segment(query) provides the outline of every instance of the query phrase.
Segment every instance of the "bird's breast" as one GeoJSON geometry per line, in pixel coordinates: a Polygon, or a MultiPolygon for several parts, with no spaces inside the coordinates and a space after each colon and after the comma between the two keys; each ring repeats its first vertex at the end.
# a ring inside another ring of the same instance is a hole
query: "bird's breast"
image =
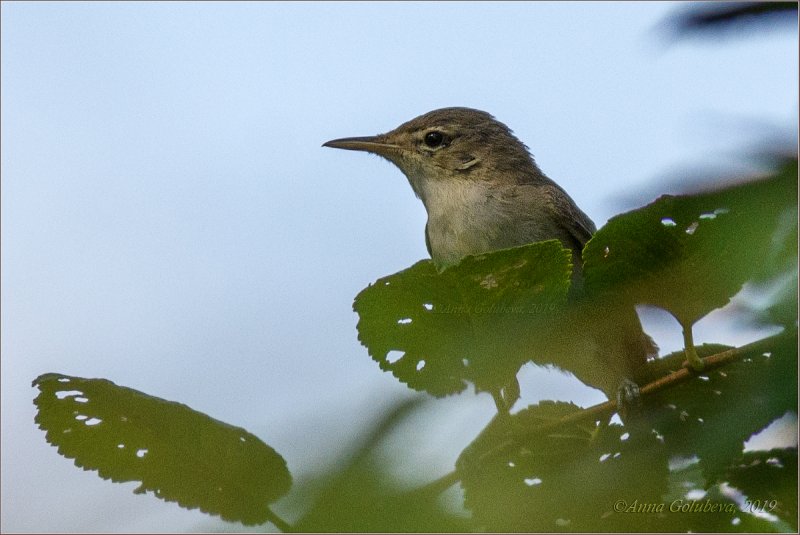
{"type": "Polygon", "coordinates": [[[503,228],[506,222],[501,199],[495,195],[491,187],[481,182],[465,180],[444,180],[426,184],[418,190],[428,213],[426,232],[431,255],[435,263],[442,266],[455,264],[465,256],[486,252],[508,246],[505,242],[503,228]]]}

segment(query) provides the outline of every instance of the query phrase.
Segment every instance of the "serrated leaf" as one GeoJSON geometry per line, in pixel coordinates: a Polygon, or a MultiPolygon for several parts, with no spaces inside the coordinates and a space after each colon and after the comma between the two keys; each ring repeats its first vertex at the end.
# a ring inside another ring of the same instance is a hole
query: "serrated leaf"
{"type": "Polygon", "coordinates": [[[559,420],[580,410],[576,405],[560,402],[546,402],[526,408],[506,421],[497,420],[492,428],[463,452],[456,465],[465,491],[465,505],[471,510],[478,529],[484,531],[528,532],[579,531],[638,531],[652,529],[653,518],[646,515],[615,514],[614,507],[619,500],[651,502],[658,501],[665,490],[668,470],[665,450],[652,433],[635,431],[618,425],[596,427],[593,423],[564,425],[547,432],[520,434],[503,433],[503,429],[530,429],[559,420]]]}
{"type": "Polygon", "coordinates": [[[354,309],[359,315],[359,339],[379,366],[411,387],[438,396],[461,392],[470,381],[479,392],[501,388],[514,378],[521,365],[531,358],[531,332],[553,318],[566,301],[571,276],[570,253],[557,241],[553,240],[466,258],[459,264],[440,273],[430,261],[422,261],[399,273],[380,279],[359,293],[354,302],[354,309]]]}
{"type": "Polygon", "coordinates": [[[257,437],[243,429],[221,422],[179,403],[157,398],[103,379],[89,379],[50,373],[39,377],[32,383],[41,391],[34,401],[37,408],[36,422],[46,433],[47,441],[58,448],[60,454],[75,461],[76,465],[87,470],[96,470],[101,478],[117,482],[141,481],[136,493],[151,491],[160,499],[175,502],[186,508],[199,508],[204,512],[247,524],[259,524],[268,521],[268,504],[283,496],[291,487],[291,476],[282,457],[257,437]]]}
{"type": "MultiPolygon", "coordinates": [[[[583,253],[586,288],[592,294],[612,293],[625,296],[630,302],[651,304],[666,309],[674,315],[682,325],[690,325],[714,309],[724,306],[741,288],[744,282],[770,270],[766,265],[774,255],[773,237],[784,225],[787,214],[797,212],[797,161],[785,162],[770,178],[734,186],[713,192],[694,195],[663,196],[647,206],[612,218],[588,243],[583,253]]],[[[781,255],[773,261],[784,263],[786,255],[781,255]]]]}
{"type": "Polygon", "coordinates": [[[724,482],[723,471],[741,457],[745,441],[789,410],[795,410],[797,403],[797,352],[796,341],[791,335],[779,338],[771,349],[700,375],[686,382],[648,397],[646,414],[650,425],[663,436],[665,444],[671,455],[697,456],[709,485],[718,482],[724,482]]]}

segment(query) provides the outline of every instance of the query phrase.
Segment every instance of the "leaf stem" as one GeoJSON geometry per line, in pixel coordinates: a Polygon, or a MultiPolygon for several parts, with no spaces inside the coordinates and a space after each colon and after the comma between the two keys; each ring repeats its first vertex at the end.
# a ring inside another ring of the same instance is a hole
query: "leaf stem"
{"type": "Polygon", "coordinates": [[[684,349],[687,361],[692,368],[696,371],[701,371],[704,367],[704,361],[698,356],[693,339],[692,323],[681,321],[681,325],[683,334],[684,345],[684,349]]]}
{"type": "Polygon", "coordinates": [[[298,531],[291,525],[278,516],[276,513],[269,508],[267,508],[267,520],[277,527],[281,532],[286,533],[293,533],[298,531]]]}
{"type": "MultiPolygon", "coordinates": [[[[559,420],[527,430],[519,434],[514,438],[486,452],[481,458],[489,457],[517,444],[519,439],[532,435],[538,435],[549,432],[564,425],[589,420],[603,420],[617,410],[617,405],[615,401],[606,401],[565,417],[559,420]]],[[[695,347],[691,347],[704,369],[709,370],[717,368],[740,359],[749,354],[768,350],[778,340],[784,337],[796,337],[797,333],[795,330],[782,332],[772,336],[764,338],[737,348],[733,348],[702,358],[698,357],[695,347]]],[[[687,362],[681,368],[649,383],[640,389],[640,395],[645,396],[669,388],[695,377],[694,371],[690,371],[687,366],[687,362]]],[[[426,492],[441,493],[461,479],[457,470],[445,475],[411,492],[426,492]]],[[[495,418],[500,417],[500,412],[495,418]]],[[[691,330],[689,336],[691,341],[691,330]]]]}
{"type": "Polygon", "coordinates": [[[443,492],[460,480],[460,478],[457,471],[452,471],[439,478],[428,483],[412,491],[415,494],[425,494],[423,493],[439,494],[443,492]]]}
{"type": "MultiPolygon", "coordinates": [[[[556,421],[515,433],[516,436],[485,453],[482,458],[490,457],[512,447],[527,436],[535,436],[550,432],[564,425],[593,420],[602,420],[607,418],[617,410],[616,401],[607,401],[569,415],[556,421]]],[[[779,339],[789,336],[796,336],[797,331],[789,332],[785,331],[769,337],[761,339],[738,348],[732,348],[701,359],[704,369],[709,370],[717,368],[742,358],[750,353],[768,350],[779,339]]],[[[681,368],[665,376],[655,380],[640,388],[640,395],[645,396],[672,387],[691,379],[696,376],[695,372],[688,369],[685,364],[681,368]]]]}

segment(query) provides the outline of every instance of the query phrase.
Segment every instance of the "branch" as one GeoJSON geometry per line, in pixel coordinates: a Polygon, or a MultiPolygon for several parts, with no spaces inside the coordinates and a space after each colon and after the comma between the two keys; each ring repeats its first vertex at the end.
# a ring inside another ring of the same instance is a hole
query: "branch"
{"type": "MultiPolygon", "coordinates": [[[[684,361],[680,369],[653,381],[640,388],[640,395],[645,396],[650,395],[684,382],[698,375],[723,366],[740,359],[746,355],[755,352],[767,351],[777,340],[792,334],[783,330],[781,333],[747,344],[738,348],[733,348],[700,359],[703,363],[703,371],[695,373],[688,362],[684,361]]],[[[561,419],[526,431],[524,435],[545,433],[564,425],[607,417],[617,411],[617,404],[613,401],[606,401],[565,417],[561,419]]]]}
{"type": "MultiPolygon", "coordinates": [[[[527,430],[521,434],[514,434],[513,438],[486,452],[482,457],[483,458],[499,453],[509,447],[513,447],[518,439],[528,436],[550,432],[564,425],[610,417],[618,408],[616,402],[608,401],[587,408],[581,411],[552,422],[527,430]]],[[[733,348],[702,358],[704,373],[723,366],[740,359],[749,354],[769,350],[777,340],[790,336],[796,336],[796,331],[784,331],[775,335],[761,339],[738,348],[733,348]]],[[[688,362],[684,361],[681,368],[649,383],[640,389],[640,395],[645,396],[673,387],[698,375],[691,368],[688,362]]],[[[421,487],[412,492],[434,491],[442,492],[460,480],[457,471],[453,471],[436,480],[421,487]]]]}

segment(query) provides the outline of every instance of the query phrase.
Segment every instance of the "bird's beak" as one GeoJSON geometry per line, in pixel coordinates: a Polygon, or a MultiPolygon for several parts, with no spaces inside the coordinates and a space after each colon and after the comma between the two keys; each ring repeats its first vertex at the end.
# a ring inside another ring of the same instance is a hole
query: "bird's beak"
{"type": "Polygon", "coordinates": [[[400,150],[400,146],[386,142],[384,136],[367,136],[365,137],[354,137],[337,139],[326,142],[321,146],[348,150],[363,151],[369,152],[383,156],[387,156],[400,150]]]}

